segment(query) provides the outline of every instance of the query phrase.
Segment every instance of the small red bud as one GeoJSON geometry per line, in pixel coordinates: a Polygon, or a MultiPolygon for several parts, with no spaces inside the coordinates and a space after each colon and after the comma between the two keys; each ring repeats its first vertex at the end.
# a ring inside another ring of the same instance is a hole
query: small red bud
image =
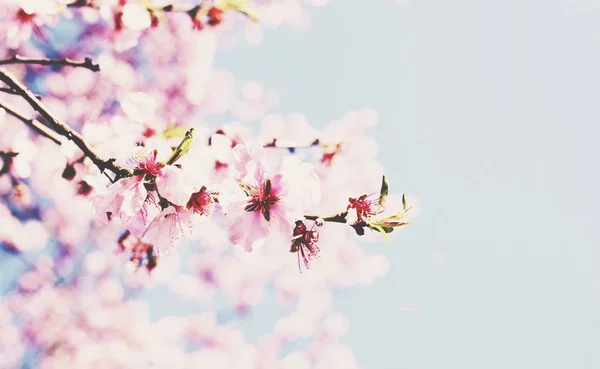
{"type": "Polygon", "coordinates": [[[86,196],[92,191],[92,188],[87,182],[82,180],[78,184],[77,195],[86,196]]]}
{"type": "Polygon", "coordinates": [[[146,127],[145,131],[143,132],[143,136],[147,138],[149,138],[155,135],[156,133],[157,132],[153,129],[149,127],[146,127]]]}
{"type": "Polygon", "coordinates": [[[207,15],[208,17],[208,21],[207,23],[212,26],[215,26],[221,23],[223,19],[224,12],[220,9],[215,7],[211,7],[208,11],[207,15]]]}
{"type": "Polygon", "coordinates": [[[119,31],[123,28],[123,23],[122,19],[123,15],[123,12],[118,12],[117,14],[116,12],[114,19],[115,24],[115,28],[118,32],[119,31]]]}
{"type": "Polygon", "coordinates": [[[153,14],[151,14],[151,26],[152,28],[156,28],[159,24],[159,20],[158,17],[153,14]]]}

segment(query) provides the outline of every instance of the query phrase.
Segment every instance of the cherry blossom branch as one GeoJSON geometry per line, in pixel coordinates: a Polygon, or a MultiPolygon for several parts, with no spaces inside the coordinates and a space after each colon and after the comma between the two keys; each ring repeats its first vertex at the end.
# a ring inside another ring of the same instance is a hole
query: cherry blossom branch
{"type": "Polygon", "coordinates": [[[25,57],[18,55],[14,55],[11,57],[6,59],[0,60],[0,65],[15,64],[32,64],[48,66],[61,66],[80,67],[88,69],[94,72],[100,71],[99,65],[94,63],[91,58],[85,58],[83,62],[79,62],[68,58],[55,59],[43,58],[33,58],[25,57]]]}
{"type": "Polygon", "coordinates": [[[41,122],[32,118],[26,118],[23,114],[19,112],[12,106],[5,102],[0,102],[0,108],[2,108],[9,114],[24,123],[37,133],[51,140],[56,144],[61,145],[60,137],[53,131],[41,122]]]}
{"type": "Polygon", "coordinates": [[[115,174],[115,181],[119,179],[132,176],[132,173],[128,170],[115,164],[115,158],[104,159],[98,155],[88,143],[84,139],[81,135],[72,129],[55,116],[50,111],[39,99],[11,74],[7,70],[0,69],[0,80],[7,84],[10,88],[14,90],[34,108],[51,126],[55,132],[73,142],[99,169],[103,173],[107,169],[115,174]]]}

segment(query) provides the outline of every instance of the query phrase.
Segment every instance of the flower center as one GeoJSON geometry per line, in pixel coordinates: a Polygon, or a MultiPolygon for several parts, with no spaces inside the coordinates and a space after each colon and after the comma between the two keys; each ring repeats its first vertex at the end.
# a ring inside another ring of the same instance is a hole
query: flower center
{"type": "Polygon", "coordinates": [[[270,210],[273,205],[280,200],[279,194],[272,188],[271,180],[267,179],[261,186],[260,188],[253,186],[246,186],[246,192],[251,198],[245,208],[245,211],[249,212],[256,211],[261,212],[266,220],[270,222],[270,210]]]}
{"type": "Polygon", "coordinates": [[[154,176],[158,176],[161,174],[161,170],[166,164],[157,161],[157,157],[158,151],[154,149],[150,154],[145,157],[137,158],[137,164],[134,169],[134,173],[139,175],[142,174],[154,176]]]}
{"type": "Polygon", "coordinates": [[[30,14],[25,11],[25,10],[21,8],[17,13],[17,19],[22,23],[31,23],[35,17],[35,13],[30,14]]]}
{"type": "Polygon", "coordinates": [[[349,205],[347,206],[347,210],[354,209],[356,210],[357,216],[359,221],[364,221],[369,217],[380,213],[384,210],[383,206],[379,205],[378,199],[372,199],[368,198],[368,195],[364,194],[357,199],[353,198],[349,198],[349,205]]]}
{"type": "Polygon", "coordinates": [[[186,208],[195,212],[202,215],[209,215],[213,211],[214,207],[214,200],[211,194],[207,191],[205,185],[197,192],[192,194],[189,200],[186,205],[186,208]]]}

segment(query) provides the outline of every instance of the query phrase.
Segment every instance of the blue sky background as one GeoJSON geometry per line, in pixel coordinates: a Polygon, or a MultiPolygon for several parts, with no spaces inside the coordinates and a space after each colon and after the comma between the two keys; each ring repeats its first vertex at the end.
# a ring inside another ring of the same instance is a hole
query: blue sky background
{"type": "Polygon", "coordinates": [[[313,26],[307,33],[284,28],[267,32],[261,46],[245,46],[218,56],[217,65],[232,70],[241,80],[252,79],[279,90],[280,102],[273,110],[281,113],[304,112],[314,126],[322,126],[350,110],[368,106],[379,111],[381,120],[373,132],[380,145],[380,158],[386,166],[392,188],[421,198],[423,209],[414,226],[397,236],[391,244],[365,245],[390,257],[390,273],[370,287],[338,294],[335,306],[349,318],[350,326],[345,342],[351,345],[361,366],[374,369],[480,368],[600,368],[600,236],[597,210],[600,206],[598,165],[600,128],[600,3],[590,0],[543,0],[468,1],[420,0],[401,6],[392,1],[333,0],[326,8],[312,8],[313,26]],[[399,306],[411,307],[414,311],[399,311],[399,306]]]}

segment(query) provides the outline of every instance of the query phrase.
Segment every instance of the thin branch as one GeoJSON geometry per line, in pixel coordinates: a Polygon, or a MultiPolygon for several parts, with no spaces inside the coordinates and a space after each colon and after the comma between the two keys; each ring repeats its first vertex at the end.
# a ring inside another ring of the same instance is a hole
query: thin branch
{"type": "MultiPolygon", "coordinates": [[[[5,93],[14,95],[18,95],[18,92],[9,88],[0,88],[0,92],[4,92],[5,93]]],[[[34,95],[40,100],[43,98],[39,95],[34,95]]]]}
{"type": "MultiPolygon", "coordinates": [[[[196,20],[196,16],[202,9],[211,8],[215,6],[205,5],[196,5],[190,8],[189,6],[179,6],[175,4],[168,4],[168,5],[156,7],[148,6],[145,7],[148,12],[153,16],[158,13],[185,13],[194,21],[196,20]]],[[[69,8],[82,8],[101,9],[100,5],[93,0],[76,0],[66,6],[69,8]]],[[[244,10],[240,9],[232,9],[242,14],[251,19],[257,21],[256,17],[244,10]]]]}
{"type": "MultiPolygon", "coordinates": [[[[159,12],[161,11],[167,13],[189,13],[196,12],[200,9],[200,5],[197,5],[191,8],[178,6],[170,4],[165,6],[159,7],[145,7],[150,12],[159,12]]],[[[67,5],[67,7],[72,8],[85,8],[100,9],[100,5],[92,0],[77,0],[67,5]]]]}
{"type": "MultiPolygon", "coordinates": [[[[301,142],[290,140],[280,140],[275,138],[268,142],[262,145],[265,148],[276,148],[287,149],[290,153],[294,153],[297,149],[308,148],[321,145],[321,143],[318,138],[308,142],[301,142]]],[[[212,146],[212,136],[219,134],[224,135],[228,137],[221,129],[214,134],[209,137],[208,144],[212,146]]]]}
{"type": "Polygon", "coordinates": [[[346,218],[348,213],[347,212],[343,212],[332,216],[327,217],[323,217],[312,215],[304,215],[305,219],[310,220],[315,220],[315,221],[320,218],[325,222],[348,223],[347,222],[346,218]]]}
{"type": "Polygon", "coordinates": [[[308,148],[320,145],[320,141],[318,138],[308,143],[302,143],[289,140],[282,140],[274,139],[268,143],[263,145],[263,147],[268,148],[282,148],[287,149],[290,153],[294,153],[296,149],[304,148],[308,148]]]}
{"type": "Polygon", "coordinates": [[[23,114],[19,112],[12,106],[5,102],[0,102],[0,108],[2,108],[9,114],[23,122],[33,130],[39,134],[51,140],[57,144],[61,146],[60,136],[41,122],[37,120],[30,118],[26,118],[23,114]]]}
{"type": "Polygon", "coordinates": [[[68,58],[55,59],[43,58],[30,58],[17,55],[13,55],[12,57],[0,61],[0,65],[15,64],[34,64],[48,66],[61,66],[80,67],[88,69],[94,72],[99,72],[100,68],[98,64],[93,63],[92,58],[85,58],[83,62],[79,62],[68,58]]]}
{"type": "Polygon", "coordinates": [[[115,164],[115,158],[104,159],[98,155],[88,143],[84,139],[81,135],[62,122],[59,118],[55,117],[45,105],[35,97],[33,93],[29,90],[11,74],[7,70],[0,69],[0,79],[12,89],[16,91],[49,123],[56,133],[67,138],[75,144],[99,169],[103,173],[107,169],[116,174],[115,180],[132,176],[132,173],[128,170],[115,164]]]}

